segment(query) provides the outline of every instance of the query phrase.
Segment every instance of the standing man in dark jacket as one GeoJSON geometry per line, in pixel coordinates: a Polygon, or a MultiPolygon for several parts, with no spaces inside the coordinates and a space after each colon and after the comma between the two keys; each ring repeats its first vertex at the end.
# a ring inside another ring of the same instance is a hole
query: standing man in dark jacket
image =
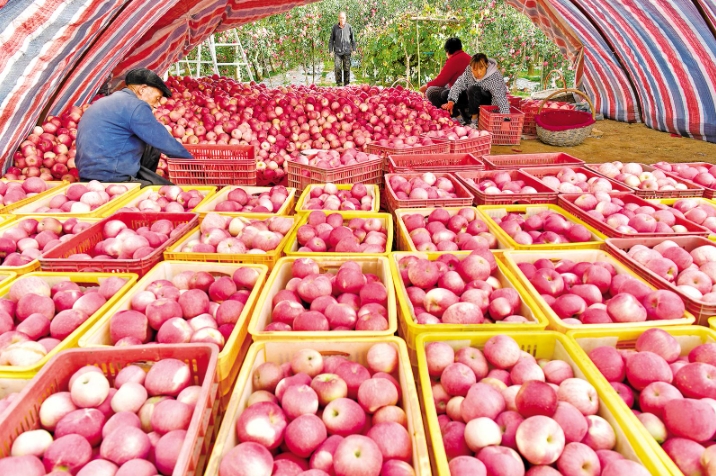
{"type": "Polygon", "coordinates": [[[356,48],[355,38],[351,26],[346,23],[346,12],[339,12],[339,23],[334,25],[331,34],[329,41],[329,54],[334,54],[334,67],[337,86],[345,85],[346,87],[350,82],[350,76],[351,54],[356,48]]]}
{"type": "Polygon", "coordinates": [[[76,164],[82,181],[97,180],[101,182],[119,182],[136,181],[146,184],[163,185],[171,183],[156,173],[161,152],[172,158],[193,158],[186,148],[179,143],[153,115],[153,108],[157,107],[162,96],[171,97],[171,91],[156,73],[147,69],[136,69],[126,73],[125,88],[95,102],[85,112],[78,127],[76,145],[76,164]]]}

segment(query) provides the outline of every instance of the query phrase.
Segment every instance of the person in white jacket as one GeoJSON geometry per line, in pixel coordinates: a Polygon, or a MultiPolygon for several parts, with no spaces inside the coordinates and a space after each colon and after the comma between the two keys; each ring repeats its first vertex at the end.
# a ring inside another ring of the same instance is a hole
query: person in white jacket
{"type": "Polygon", "coordinates": [[[452,86],[448,95],[448,102],[441,107],[452,114],[453,108],[457,105],[458,109],[463,110],[468,109],[470,118],[463,116],[464,123],[470,120],[476,124],[479,116],[479,109],[481,105],[491,105],[498,106],[501,114],[509,114],[510,106],[507,97],[508,92],[502,75],[495,60],[488,58],[483,52],[472,56],[470,64],[452,86]],[[461,98],[461,93],[466,92],[468,93],[461,98]],[[466,100],[468,104],[460,104],[466,100]]]}

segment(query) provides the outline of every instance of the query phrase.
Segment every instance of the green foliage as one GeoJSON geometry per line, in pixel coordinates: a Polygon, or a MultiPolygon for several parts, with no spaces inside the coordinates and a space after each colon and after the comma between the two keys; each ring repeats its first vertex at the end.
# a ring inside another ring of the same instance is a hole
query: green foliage
{"type": "MultiPolygon", "coordinates": [[[[448,37],[457,36],[462,39],[465,51],[471,54],[482,52],[495,59],[506,77],[512,82],[520,72],[525,76],[542,78],[553,69],[561,70],[570,80],[572,76],[568,61],[554,44],[523,14],[500,0],[447,0],[421,3],[411,0],[325,0],[241,26],[236,30],[257,78],[303,65],[308,72],[316,64],[331,60],[328,54],[328,37],[340,11],[345,11],[357,37],[358,50],[355,56],[360,63],[358,74],[371,83],[389,85],[397,81],[407,82],[416,87],[436,75],[446,60],[442,45],[448,37]],[[431,19],[419,21],[416,28],[415,16],[431,19]],[[418,48],[421,53],[418,75],[418,48]]],[[[230,46],[216,49],[219,62],[230,62],[235,52],[230,46]]],[[[220,42],[231,41],[233,32],[224,32],[216,39],[220,42]]]]}

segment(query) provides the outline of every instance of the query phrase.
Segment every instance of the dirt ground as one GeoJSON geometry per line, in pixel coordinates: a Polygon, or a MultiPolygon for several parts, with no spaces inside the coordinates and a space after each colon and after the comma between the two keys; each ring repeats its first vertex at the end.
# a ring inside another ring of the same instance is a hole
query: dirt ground
{"type": "Polygon", "coordinates": [[[674,137],[669,132],[661,132],[648,128],[643,124],[632,124],[608,120],[603,120],[596,123],[591,135],[581,144],[575,147],[561,148],[548,145],[536,140],[522,140],[518,146],[492,146],[491,154],[514,154],[521,153],[564,152],[590,163],[598,163],[617,160],[625,162],[655,163],[660,161],[677,162],[707,162],[716,163],[716,144],[688,138],[674,137]]]}

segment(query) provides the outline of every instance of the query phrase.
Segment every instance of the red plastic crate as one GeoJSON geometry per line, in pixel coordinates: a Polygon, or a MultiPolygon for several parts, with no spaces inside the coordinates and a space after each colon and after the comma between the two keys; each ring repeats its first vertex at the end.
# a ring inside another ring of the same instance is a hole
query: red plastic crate
{"type": "Polygon", "coordinates": [[[507,98],[511,107],[520,108],[520,106],[524,100],[522,97],[517,96],[513,96],[508,94],[507,98]]]}
{"type": "MultiPolygon", "coordinates": [[[[436,143],[432,145],[400,149],[382,146],[372,143],[366,145],[366,153],[370,153],[382,156],[382,157],[386,158],[390,155],[413,155],[436,154],[445,154],[450,153],[450,147],[444,142],[436,143]]],[[[430,138],[434,141],[436,139],[430,138]]]]}
{"type": "Polygon", "coordinates": [[[66,388],[72,375],[81,368],[87,365],[98,366],[109,381],[112,388],[117,373],[126,366],[133,364],[146,368],[161,360],[171,358],[181,360],[188,364],[192,374],[192,385],[200,385],[202,389],[196,404],[185,439],[172,476],[196,475],[200,457],[207,457],[209,443],[205,439],[209,426],[219,424],[212,416],[212,410],[216,397],[217,386],[216,379],[216,366],[218,350],[216,346],[205,344],[182,344],[116,348],[97,348],[89,350],[74,349],[63,352],[52,359],[22,391],[5,412],[6,417],[0,424],[0,437],[4,443],[0,447],[0,457],[10,456],[10,448],[15,438],[23,432],[41,428],[39,413],[41,405],[49,396],[66,388]]]}
{"type": "Polygon", "coordinates": [[[508,155],[489,155],[482,158],[488,169],[519,169],[527,167],[540,167],[556,165],[584,165],[584,161],[565,153],[557,152],[559,153],[512,154],[508,155]]]}
{"type": "Polygon", "coordinates": [[[382,185],[383,177],[383,158],[381,158],[361,163],[329,169],[325,169],[313,166],[301,164],[289,160],[287,173],[288,179],[288,187],[296,188],[298,190],[302,190],[311,184],[323,184],[327,183],[342,184],[353,184],[358,183],[382,185]]]}
{"type": "MultiPolygon", "coordinates": [[[[670,239],[683,236],[702,236],[706,237],[710,234],[709,230],[683,218],[676,216],[675,224],[684,226],[688,231],[684,233],[646,233],[632,234],[622,233],[609,226],[604,222],[599,221],[589,214],[575,205],[573,201],[582,194],[560,194],[558,200],[558,205],[565,209],[610,238],[653,238],[670,239]]],[[[625,203],[634,203],[640,206],[649,206],[658,210],[668,208],[659,204],[645,200],[642,198],[630,193],[619,192],[610,195],[620,199],[625,203]]]]}
{"type": "Polygon", "coordinates": [[[123,272],[136,273],[141,277],[163,259],[163,251],[178,241],[185,234],[198,225],[198,215],[193,213],[159,213],[119,212],[101,221],[42,255],[40,259],[40,266],[43,271],[62,272],[123,272]],[[66,258],[74,254],[86,253],[94,249],[97,243],[103,240],[103,228],[105,223],[110,220],[119,220],[125,223],[129,228],[136,229],[146,226],[150,226],[159,219],[170,220],[180,231],[176,233],[149,255],[143,258],[135,259],[76,260],[66,258]]]}
{"type": "MultiPolygon", "coordinates": [[[[696,325],[708,326],[708,319],[716,314],[716,304],[703,302],[688,296],[679,290],[676,286],[657,275],[627,254],[628,250],[636,245],[642,245],[651,248],[663,242],[663,238],[640,238],[608,239],[605,243],[608,252],[621,262],[637,273],[651,285],[659,289],[667,289],[676,293],[684,302],[687,311],[691,312],[696,318],[696,325]]],[[[670,238],[677,245],[689,252],[700,246],[716,246],[714,242],[704,237],[692,236],[670,238]]]]}
{"type": "Polygon", "coordinates": [[[212,185],[216,186],[239,185],[256,185],[256,175],[255,147],[246,145],[184,145],[195,158],[187,159],[167,158],[168,179],[176,185],[212,185]]]}
{"type": "Polygon", "coordinates": [[[454,187],[457,198],[435,198],[423,200],[415,199],[399,199],[391,185],[389,179],[394,176],[398,175],[408,180],[423,176],[419,173],[413,174],[386,174],[385,179],[386,185],[385,185],[387,208],[391,213],[398,209],[411,208],[455,207],[471,206],[474,198],[470,192],[454,175],[446,173],[435,173],[436,178],[444,177],[450,180],[454,187]]]}
{"type": "Polygon", "coordinates": [[[520,143],[525,115],[517,108],[511,106],[509,114],[500,114],[498,106],[481,106],[478,124],[479,130],[486,130],[492,134],[492,143],[495,145],[511,145],[520,143]],[[511,119],[506,122],[505,119],[511,119]]]}
{"type": "MultiPolygon", "coordinates": [[[[704,188],[675,175],[663,172],[679,183],[685,184],[688,188],[684,190],[663,190],[657,191],[641,190],[630,186],[620,181],[616,181],[630,189],[634,195],[646,199],[686,198],[702,197],[704,194],[704,188]]],[[[645,164],[640,164],[644,172],[652,172],[658,168],[645,164]]],[[[598,170],[597,166],[586,164],[585,166],[601,176],[602,174],[598,170]]]]}
{"type": "MultiPolygon", "coordinates": [[[[443,143],[447,142],[450,145],[450,154],[465,153],[471,153],[477,157],[481,157],[490,153],[492,141],[492,134],[488,132],[487,135],[471,139],[451,140],[443,137],[431,138],[433,141],[443,143]]],[[[422,136],[426,136],[426,134],[422,134],[422,136]]]]}
{"type": "Polygon", "coordinates": [[[453,153],[449,154],[411,155],[388,155],[388,168],[390,173],[432,172],[437,173],[451,173],[463,170],[474,171],[485,170],[485,165],[475,155],[467,153],[453,153]]]}
{"type": "Polygon", "coordinates": [[[474,205],[503,205],[526,204],[557,204],[558,192],[531,176],[519,170],[488,170],[490,171],[472,172],[457,172],[455,175],[469,191],[474,195],[474,205]],[[524,180],[525,185],[534,187],[538,193],[530,194],[486,194],[478,189],[477,186],[467,181],[471,179],[479,184],[482,181],[494,178],[495,175],[504,172],[510,174],[511,180],[524,180]]]}
{"type": "MultiPolygon", "coordinates": [[[[697,184],[691,180],[680,177],[677,173],[664,171],[666,175],[675,178],[692,185],[704,188],[703,198],[713,199],[716,195],[716,187],[712,188],[707,187],[697,184]]],[[[681,165],[687,165],[693,167],[701,166],[709,168],[713,167],[715,165],[713,163],[701,162],[690,162],[688,163],[684,163],[681,165]]]]}
{"type": "Polygon", "coordinates": [[[603,176],[588,168],[580,166],[551,166],[547,167],[528,167],[521,171],[541,181],[542,178],[549,175],[556,176],[562,169],[567,168],[571,169],[576,173],[582,173],[589,179],[593,177],[599,177],[605,179],[611,183],[612,187],[612,192],[609,193],[620,192],[631,193],[631,190],[625,185],[612,179],[603,176]]]}

